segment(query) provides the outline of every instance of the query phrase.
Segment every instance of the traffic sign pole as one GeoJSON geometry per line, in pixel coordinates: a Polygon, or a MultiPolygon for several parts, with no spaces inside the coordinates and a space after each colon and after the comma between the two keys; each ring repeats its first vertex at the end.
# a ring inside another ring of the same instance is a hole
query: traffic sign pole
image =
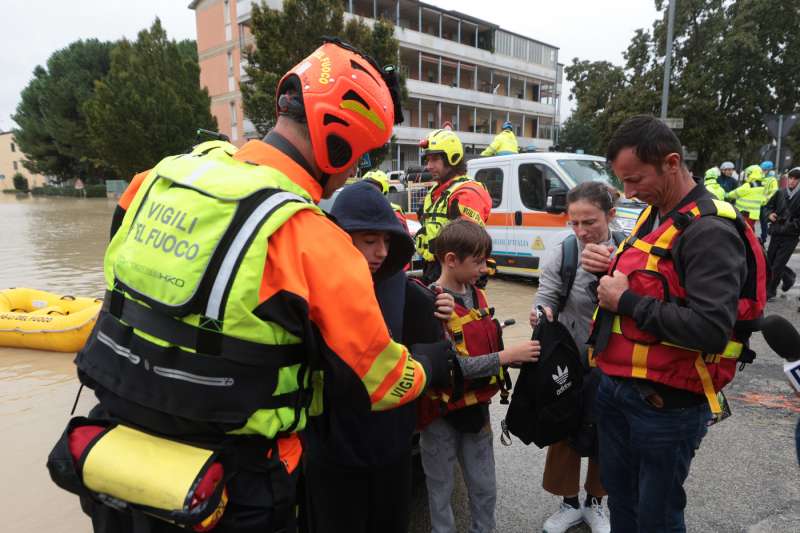
{"type": "Polygon", "coordinates": [[[783,114],[780,114],[778,118],[778,130],[777,143],[776,156],[775,163],[776,173],[780,177],[781,167],[780,163],[781,151],[781,144],[783,133],[783,114]]]}

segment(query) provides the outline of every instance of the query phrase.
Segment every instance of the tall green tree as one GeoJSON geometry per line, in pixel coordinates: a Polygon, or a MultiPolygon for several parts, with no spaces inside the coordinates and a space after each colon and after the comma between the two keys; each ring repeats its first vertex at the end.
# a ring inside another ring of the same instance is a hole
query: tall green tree
{"type": "MultiPolygon", "coordinates": [[[[683,144],[699,154],[693,169],[697,173],[723,160],[741,157],[747,161],[756,161],[758,148],[769,140],[763,121],[764,113],[792,112],[800,103],[800,34],[794,29],[800,26],[800,12],[795,4],[774,0],[681,0],[676,4],[669,106],[669,116],[683,118],[685,127],[677,133],[683,144]]],[[[566,70],[568,78],[575,83],[572,94],[577,101],[576,114],[595,131],[599,149],[603,147],[618,124],[630,115],[642,113],[659,114],[661,89],[666,48],[667,0],[654,0],[660,15],[649,30],[641,29],[636,31],[625,54],[625,64],[621,67],[603,62],[592,63],[576,59],[566,70]]],[[[796,146],[800,136],[800,131],[788,140],[790,146],[796,146]]]]}
{"type": "MultiPolygon", "coordinates": [[[[339,0],[284,0],[282,10],[274,10],[262,5],[254,4],[251,18],[255,47],[245,52],[247,62],[246,71],[248,79],[241,84],[244,112],[263,136],[275,122],[275,96],[277,85],[284,73],[297,64],[320,44],[323,36],[338,37],[372,56],[381,65],[398,63],[399,43],[394,36],[394,26],[390,21],[378,20],[371,27],[358,19],[351,19],[345,25],[343,14],[343,3],[339,0]]],[[[386,154],[385,148],[371,152],[372,163],[377,165],[386,154]]],[[[403,85],[403,97],[406,93],[404,80],[403,85]]]]}
{"type": "Polygon", "coordinates": [[[28,160],[23,163],[30,171],[64,180],[78,176],[85,178],[99,178],[107,174],[108,168],[93,157],[83,105],[94,95],[94,82],[106,75],[110,67],[110,53],[113,43],[93,40],[77,41],[51,55],[45,67],[38,66],[34,69],[33,78],[21,94],[21,100],[12,118],[18,126],[14,131],[15,140],[28,160]]]}
{"type": "Polygon", "coordinates": [[[191,41],[176,42],[170,39],[157,18],[150,28],[139,33],[136,42],[122,40],[112,49],[110,71],[106,77],[96,83],[94,96],[84,105],[92,144],[98,160],[108,164],[118,176],[129,178],[135,173],[148,168],[167,155],[184,151],[194,143],[196,128],[216,129],[216,121],[210,113],[210,99],[206,89],[200,87],[199,72],[196,49],[191,41]]]}

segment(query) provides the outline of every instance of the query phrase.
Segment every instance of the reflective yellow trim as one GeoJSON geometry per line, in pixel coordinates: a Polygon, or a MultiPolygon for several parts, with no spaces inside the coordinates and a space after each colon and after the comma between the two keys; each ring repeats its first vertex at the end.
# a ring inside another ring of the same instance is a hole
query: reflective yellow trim
{"type": "Polygon", "coordinates": [[[211,451],[147,434],[125,426],[118,426],[104,435],[91,449],[84,464],[82,473],[84,483],[91,491],[110,495],[123,501],[165,510],[182,510],[198,476],[212,455],[211,451]]]}
{"type": "Polygon", "coordinates": [[[632,356],[632,368],[631,375],[635,378],[647,378],[647,361],[649,349],[649,346],[644,344],[634,343],[634,346],[632,356]]]}
{"type": "Polygon", "coordinates": [[[632,231],[631,230],[631,235],[636,235],[640,228],[649,217],[652,210],[652,206],[648,206],[640,215],[632,231]]]}
{"type": "Polygon", "coordinates": [[[472,391],[470,391],[465,393],[463,398],[464,404],[465,406],[469,406],[474,405],[478,403],[478,400],[476,394],[472,391]]]}
{"type": "Polygon", "coordinates": [[[716,208],[718,216],[729,219],[734,220],[736,219],[736,213],[735,209],[731,204],[727,202],[714,199],[713,202],[716,208]]]}
{"type": "MultiPolygon", "coordinates": [[[[673,240],[679,231],[675,225],[672,225],[660,236],[654,244],[654,246],[665,249],[669,249],[673,240]]],[[[661,258],[659,256],[651,254],[648,258],[646,269],[652,271],[658,271],[658,264],[661,258]]]]}
{"type": "MultiPolygon", "coordinates": [[[[734,340],[730,340],[726,345],[722,353],[718,354],[713,354],[712,357],[715,356],[719,358],[738,359],[744,348],[743,344],[734,340]]],[[[612,325],[612,333],[618,334],[622,335],[621,326],[621,318],[619,315],[615,315],[612,325]]],[[[660,341],[660,344],[700,354],[701,351],[665,341],[660,341]]]]}
{"type": "Polygon", "coordinates": [[[386,129],[384,122],[379,118],[375,112],[366,108],[359,102],[352,100],[345,100],[340,103],[340,108],[352,111],[358,113],[372,122],[379,128],[382,130],[386,129]]]}
{"type": "Polygon", "coordinates": [[[375,358],[369,370],[362,379],[372,402],[372,410],[385,410],[405,403],[417,397],[424,387],[426,379],[421,365],[409,357],[407,352],[403,346],[390,340],[386,348],[375,358]],[[391,381],[391,374],[396,374],[397,378],[391,381]],[[396,368],[402,367],[401,373],[397,374],[396,368]]]}
{"type": "Polygon", "coordinates": [[[704,362],[702,356],[698,356],[695,361],[695,366],[701,381],[705,395],[707,399],[713,415],[721,414],[721,409],[716,392],[715,392],[712,379],[704,362]]]}

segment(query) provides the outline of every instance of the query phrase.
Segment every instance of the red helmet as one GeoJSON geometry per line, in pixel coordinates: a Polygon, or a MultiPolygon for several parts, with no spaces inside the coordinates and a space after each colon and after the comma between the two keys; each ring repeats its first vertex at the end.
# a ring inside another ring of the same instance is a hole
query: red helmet
{"type": "Polygon", "coordinates": [[[342,171],[353,165],[362,155],[371,150],[382,146],[389,141],[395,121],[395,101],[383,74],[372,60],[340,42],[327,42],[285,74],[278,85],[276,102],[279,114],[286,105],[298,105],[294,102],[283,101],[280,96],[288,85],[294,85],[302,95],[300,104],[304,109],[316,165],[325,173],[334,174],[342,171]]]}

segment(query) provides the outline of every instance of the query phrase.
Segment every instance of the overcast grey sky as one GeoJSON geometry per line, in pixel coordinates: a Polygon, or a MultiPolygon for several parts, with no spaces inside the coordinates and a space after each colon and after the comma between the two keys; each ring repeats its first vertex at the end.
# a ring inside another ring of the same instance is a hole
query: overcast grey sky
{"type": "MultiPolygon", "coordinates": [[[[138,31],[150,25],[157,15],[171,37],[176,39],[195,38],[194,12],[188,8],[189,0],[26,0],[16,1],[2,0],[3,16],[0,22],[0,70],[3,74],[3,82],[0,86],[0,130],[5,131],[15,126],[10,117],[19,102],[19,94],[31,79],[33,70],[38,63],[44,65],[51,53],[78,39],[97,38],[103,40],[115,40],[122,37],[135,38],[138,31]]],[[[560,47],[559,60],[568,65],[573,57],[594,60],[608,60],[618,64],[622,61],[622,54],[636,28],[650,27],[657,14],[653,0],[516,0],[512,1],[462,0],[426,0],[434,5],[463,12],[495,23],[507,29],[560,47]]],[[[565,85],[562,118],[569,106],[566,97],[569,87],[565,85]]]]}

